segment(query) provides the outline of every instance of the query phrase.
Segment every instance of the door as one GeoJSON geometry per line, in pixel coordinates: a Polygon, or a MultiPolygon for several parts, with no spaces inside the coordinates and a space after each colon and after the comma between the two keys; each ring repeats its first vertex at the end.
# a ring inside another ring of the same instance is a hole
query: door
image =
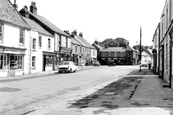
{"type": "Polygon", "coordinates": [[[46,57],[47,56],[43,55],[43,71],[45,71],[46,65],[46,57]]]}

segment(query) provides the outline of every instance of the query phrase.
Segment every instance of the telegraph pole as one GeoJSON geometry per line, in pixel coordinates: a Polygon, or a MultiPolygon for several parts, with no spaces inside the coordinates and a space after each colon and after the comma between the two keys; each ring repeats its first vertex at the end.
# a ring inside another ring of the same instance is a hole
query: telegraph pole
{"type": "Polygon", "coordinates": [[[142,27],[140,25],[140,42],[139,51],[139,55],[140,67],[139,71],[141,71],[141,64],[142,52],[141,46],[142,34],[142,27]]]}

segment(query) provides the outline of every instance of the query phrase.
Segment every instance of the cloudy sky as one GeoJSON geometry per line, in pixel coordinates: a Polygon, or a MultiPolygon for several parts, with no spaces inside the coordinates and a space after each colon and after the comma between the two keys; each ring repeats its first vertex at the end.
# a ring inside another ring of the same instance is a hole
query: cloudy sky
{"type": "MultiPolygon", "coordinates": [[[[142,45],[152,45],[152,38],[157,25],[159,23],[160,17],[166,0],[16,0],[19,8],[17,9],[19,10],[25,5],[29,7],[32,1],[36,2],[36,5],[38,9],[37,14],[42,16],[46,18],[53,23],[62,30],[68,30],[72,31],[76,29],[78,33],[82,32],[85,39],[92,43],[97,39],[98,41],[102,41],[107,38],[113,38],[122,37],[130,41],[130,46],[134,46],[138,40],[139,42],[140,36],[140,26],[142,26],[142,45]]],[[[12,4],[15,0],[11,0],[12,4]]]]}

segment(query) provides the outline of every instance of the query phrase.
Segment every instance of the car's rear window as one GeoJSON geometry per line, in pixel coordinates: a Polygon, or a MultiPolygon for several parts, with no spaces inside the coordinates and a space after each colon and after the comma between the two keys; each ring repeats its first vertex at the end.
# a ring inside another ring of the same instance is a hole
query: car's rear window
{"type": "Polygon", "coordinates": [[[62,62],[62,65],[69,65],[69,62],[62,62]]]}

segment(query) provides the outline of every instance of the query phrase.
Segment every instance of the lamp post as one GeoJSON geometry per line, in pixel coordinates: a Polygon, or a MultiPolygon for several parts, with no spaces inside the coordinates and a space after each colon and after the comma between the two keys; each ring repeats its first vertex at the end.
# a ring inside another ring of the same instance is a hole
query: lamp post
{"type": "Polygon", "coordinates": [[[140,66],[139,72],[140,70],[141,72],[141,59],[142,55],[141,46],[142,32],[142,29],[140,25],[140,40],[139,53],[140,66]]]}

